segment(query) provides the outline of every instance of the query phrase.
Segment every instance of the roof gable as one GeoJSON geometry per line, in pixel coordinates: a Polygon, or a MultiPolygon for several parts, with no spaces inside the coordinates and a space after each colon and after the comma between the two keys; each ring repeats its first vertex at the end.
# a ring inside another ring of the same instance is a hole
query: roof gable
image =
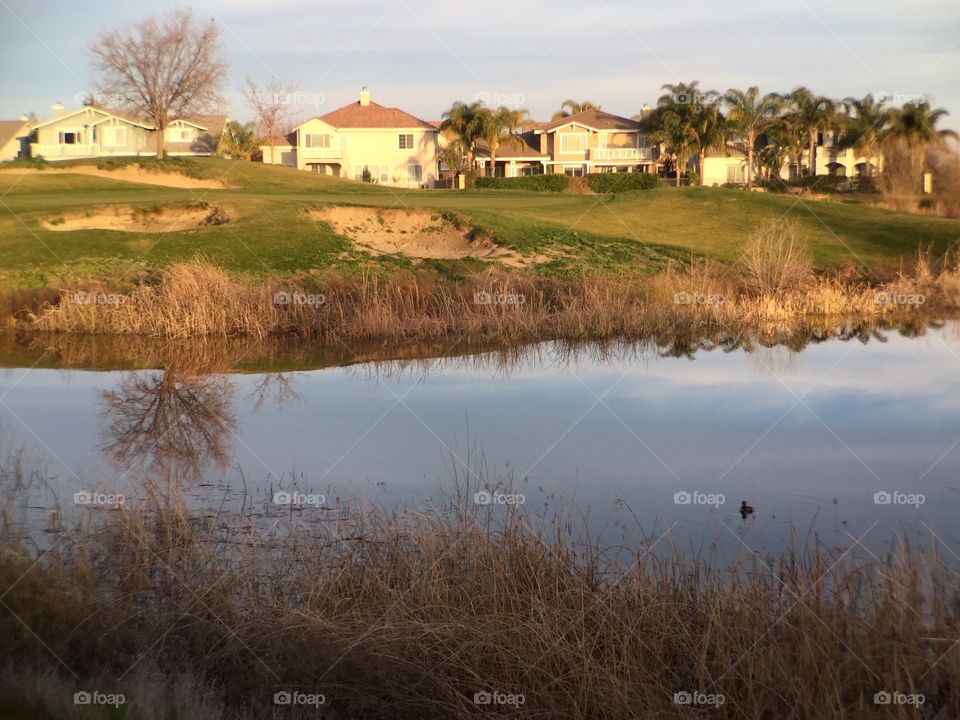
{"type": "Polygon", "coordinates": [[[579,125],[596,131],[607,130],[621,130],[625,131],[636,130],[640,129],[640,122],[631,119],[619,116],[599,110],[586,110],[560,119],[544,128],[540,132],[552,132],[572,124],[579,125]]]}
{"type": "Polygon", "coordinates": [[[0,121],[0,147],[4,146],[10,141],[18,137],[27,135],[29,131],[29,123],[21,120],[13,120],[7,121],[0,121]]]}

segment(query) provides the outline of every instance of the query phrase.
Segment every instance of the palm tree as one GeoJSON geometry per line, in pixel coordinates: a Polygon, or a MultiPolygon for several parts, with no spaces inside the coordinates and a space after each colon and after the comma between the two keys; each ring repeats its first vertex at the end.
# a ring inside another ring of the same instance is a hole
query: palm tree
{"type": "Polygon", "coordinates": [[[494,177],[497,150],[503,142],[513,137],[516,131],[522,124],[529,112],[525,109],[519,109],[515,110],[502,106],[495,111],[488,111],[483,120],[482,138],[487,141],[490,151],[490,176],[494,177]]]}
{"type": "Polygon", "coordinates": [[[782,102],[781,98],[775,94],[760,95],[758,87],[753,86],[744,91],[729,88],[724,98],[730,107],[727,117],[727,122],[731,128],[741,135],[747,146],[747,188],[751,189],[754,176],[754,151],[757,137],[767,131],[775,121],[782,102]]]}
{"type": "Polygon", "coordinates": [[[709,119],[700,116],[700,109],[705,105],[713,105],[719,96],[715,91],[701,91],[697,80],[689,83],[665,84],[662,89],[668,91],[658,99],[657,106],[644,123],[648,128],[653,139],[663,144],[666,152],[674,156],[676,163],[676,186],[680,187],[680,175],[691,153],[700,145],[699,135],[709,129],[705,124],[698,129],[693,126],[696,118],[703,123],[709,123],[709,119]]]}
{"type": "Polygon", "coordinates": [[[711,149],[716,150],[726,150],[727,128],[725,121],[716,104],[702,104],[695,107],[694,114],[686,131],[697,151],[698,159],[697,164],[701,180],[703,181],[706,152],[711,149]]]}
{"type": "Polygon", "coordinates": [[[559,110],[552,115],[552,120],[558,120],[588,110],[594,110],[599,109],[597,105],[588,100],[578,102],[572,99],[568,99],[563,101],[559,110]]]}
{"type": "Polygon", "coordinates": [[[835,105],[833,101],[823,96],[814,95],[807,87],[799,87],[789,94],[788,99],[791,104],[795,122],[804,127],[808,146],[808,153],[809,171],[811,175],[816,175],[816,149],[818,132],[833,121],[835,112],[835,105]]]}
{"type": "Polygon", "coordinates": [[[922,167],[927,150],[931,145],[944,144],[949,137],[955,140],[960,139],[956,131],[948,129],[937,130],[936,125],[943,117],[949,114],[945,109],[931,109],[929,103],[905,103],[902,108],[890,110],[888,129],[881,136],[881,144],[902,143],[914,159],[915,167],[922,167]]]}
{"type": "Polygon", "coordinates": [[[450,131],[456,134],[463,144],[467,167],[472,170],[476,144],[482,136],[488,121],[489,110],[485,108],[482,101],[467,103],[457,101],[452,104],[451,108],[442,114],[441,131],[450,131]]]}
{"type": "Polygon", "coordinates": [[[846,111],[847,117],[846,125],[840,139],[840,147],[851,148],[866,157],[865,173],[869,178],[872,168],[871,158],[875,156],[890,120],[890,110],[883,107],[883,102],[877,102],[872,94],[868,94],[863,99],[845,98],[842,103],[846,111]]]}

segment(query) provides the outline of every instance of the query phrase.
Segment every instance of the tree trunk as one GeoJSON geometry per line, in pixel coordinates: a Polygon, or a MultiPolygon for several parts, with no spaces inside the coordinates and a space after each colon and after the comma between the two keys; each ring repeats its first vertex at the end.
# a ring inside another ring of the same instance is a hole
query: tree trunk
{"type": "Polygon", "coordinates": [[[679,188],[681,184],[681,179],[680,166],[681,164],[679,155],[677,155],[675,159],[675,187],[679,188]]]}
{"type": "Polygon", "coordinates": [[[491,145],[490,152],[490,171],[489,175],[491,178],[495,177],[496,151],[496,149],[491,145]]]}
{"type": "Polygon", "coordinates": [[[705,149],[701,149],[698,154],[698,165],[700,178],[699,180],[700,186],[703,186],[704,182],[705,151],[705,149]]]}
{"type": "Polygon", "coordinates": [[[748,147],[747,148],[747,160],[748,164],[747,181],[747,188],[748,190],[752,189],[752,185],[754,174],[753,168],[754,154],[754,148],[755,138],[752,133],[748,133],[747,140],[748,147]]]}
{"type": "Polygon", "coordinates": [[[810,176],[816,176],[816,129],[807,130],[810,134],[808,150],[808,157],[810,176]]]}
{"type": "Polygon", "coordinates": [[[164,155],[164,144],[165,126],[160,126],[160,124],[157,124],[157,154],[156,156],[158,160],[163,159],[164,155]]]}

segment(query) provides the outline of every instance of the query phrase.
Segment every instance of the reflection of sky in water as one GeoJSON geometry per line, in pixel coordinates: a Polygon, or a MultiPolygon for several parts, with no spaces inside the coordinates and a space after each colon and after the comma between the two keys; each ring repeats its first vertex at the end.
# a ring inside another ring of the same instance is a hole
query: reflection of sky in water
{"type": "MultiPolygon", "coordinates": [[[[300,397],[282,406],[268,399],[257,409],[253,391],[261,376],[233,375],[237,424],[233,460],[223,477],[233,487],[240,471],[252,486],[274,476],[298,474],[300,487],[391,502],[429,498],[449,475],[445,466],[464,456],[471,442],[480,447],[493,475],[513,473],[529,502],[589,507],[595,529],[612,520],[615,498],[624,499],[649,535],[656,536],[674,522],[673,539],[682,546],[736,542],[723,525],[735,529],[751,546],[773,549],[784,541],[787,522],[795,524],[803,539],[812,527],[830,544],[846,545],[845,530],[857,537],[877,522],[868,537],[879,548],[895,528],[924,533],[923,521],[959,548],[960,528],[955,520],[960,502],[960,347],[954,325],[915,340],[888,333],[888,343],[831,342],[810,346],[799,355],[783,349],[747,353],[700,352],[694,360],[642,356],[601,363],[585,358],[567,364],[543,352],[539,362],[522,363],[506,374],[491,367],[437,365],[424,373],[422,367],[384,376],[362,366],[292,374],[292,387],[300,397]],[[925,493],[928,502],[919,509],[873,505],[873,494],[880,489],[925,493]],[[727,503],[717,510],[673,504],[678,489],[725,494],[727,503]],[[744,524],[736,510],[742,498],[757,507],[756,516],[744,524]]],[[[65,506],[78,488],[109,484],[121,471],[99,452],[107,424],[99,394],[118,385],[127,374],[14,369],[0,372],[0,415],[8,446],[24,445],[45,459],[65,506]]],[[[604,532],[620,538],[612,523],[604,532]]]]}

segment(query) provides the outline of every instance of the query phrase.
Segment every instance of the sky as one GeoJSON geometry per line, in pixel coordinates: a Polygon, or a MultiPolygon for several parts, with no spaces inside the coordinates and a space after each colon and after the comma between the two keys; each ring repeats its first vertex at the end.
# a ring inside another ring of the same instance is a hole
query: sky
{"type": "Polygon", "coordinates": [[[802,84],[823,95],[839,98],[883,93],[898,104],[920,96],[951,112],[941,126],[960,128],[960,3],[955,0],[747,0],[737,3],[696,0],[651,3],[644,0],[489,0],[475,5],[447,0],[205,0],[187,5],[152,1],[0,0],[0,56],[7,70],[0,75],[0,119],[13,119],[32,111],[46,119],[54,102],[75,108],[96,84],[87,49],[100,33],[181,7],[191,7],[197,19],[214,19],[222,29],[224,53],[231,70],[225,92],[231,119],[253,118],[239,91],[247,75],[262,84],[274,76],[298,86],[289,98],[291,114],[300,119],[320,115],[357,99],[360,88],[367,85],[375,102],[401,108],[426,120],[437,119],[454,100],[484,99],[489,104],[527,108],[535,119],[548,119],[564,99],[589,100],[612,113],[629,116],[657,100],[663,84],[699,80],[701,88],[719,90],[756,85],[763,91],[786,92],[802,84]]]}

